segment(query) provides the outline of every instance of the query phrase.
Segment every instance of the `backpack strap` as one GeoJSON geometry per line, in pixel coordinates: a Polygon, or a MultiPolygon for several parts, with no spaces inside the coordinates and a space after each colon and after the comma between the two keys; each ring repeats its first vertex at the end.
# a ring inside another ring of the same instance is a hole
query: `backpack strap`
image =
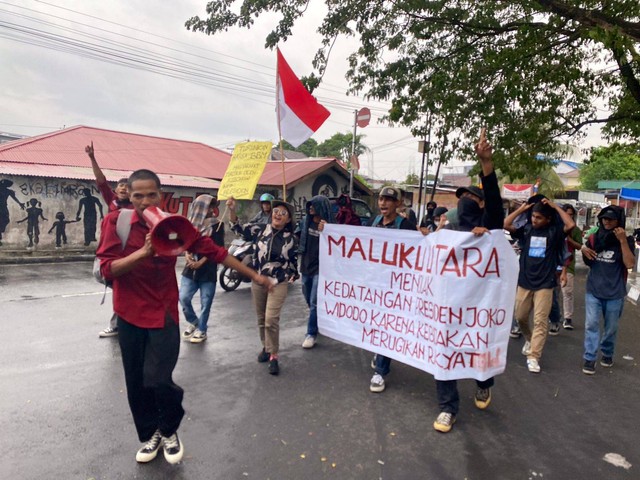
{"type": "Polygon", "coordinates": [[[125,247],[131,230],[131,220],[133,212],[133,209],[121,209],[116,222],[116,228],[117,234],[121,241],[123,251],[125,247]]]}
{"type": "Polygon", "coordinates": [[[382,215],[377,215],[374,219],[372,223],[372,227],[377,227],[375,226],[379,225],[382,220],[382,215]]]}
{"type": "Polygon", "coordinates": [[[396,229],[400,229],[401,224],[403,219],[403,217],[399,215],[397,215],[394,221],[394,225],[396,229]]]}

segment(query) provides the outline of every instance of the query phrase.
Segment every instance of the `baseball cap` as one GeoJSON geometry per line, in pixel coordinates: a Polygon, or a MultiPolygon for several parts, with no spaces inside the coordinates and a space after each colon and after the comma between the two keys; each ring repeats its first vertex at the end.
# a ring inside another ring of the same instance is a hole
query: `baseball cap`
{"type": "Polygon", "coordinates": [[[484,192],[478,187],[474,185],[470,185],[472,186],[464,187],[459,187],[456,191],[456,197],[459,198],[461,197],[463,193],[467,192],[478,197],[482,200],[484,200],[484,192]]]}
{"type": "Polygon", "coordinates": [[[387,186],[382,188],[379,194],[380,197],[384,196],[387,197],[391,198],[398,201],[402,200],[402,196],[400,191],[399,189],[394,187],[387,186]]]}
{"type": "Polygon", "coordinates": [[[605,208],[598,216],[598,218],[605,218],[614,220],[618,220],[618,216],[614,210],[612,209],[605,208]]]}

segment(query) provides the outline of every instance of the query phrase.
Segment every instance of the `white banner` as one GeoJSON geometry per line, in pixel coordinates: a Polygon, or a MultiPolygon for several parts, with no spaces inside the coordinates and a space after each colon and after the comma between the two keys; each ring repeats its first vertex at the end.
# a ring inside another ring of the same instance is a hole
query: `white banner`
{"type": "Polygon", "coordinates": [[[479,238],[469,233],[445,230],[426,236],[412,231],[338,225],[326,225],[320,240],[320,267],[317,308],[320,333],[345,343],[384,355],[432,374],[439,380],[470,378],[485,380],[504,371],[519,268],[516,256],[501,230],[495,230],[479,238]]]}

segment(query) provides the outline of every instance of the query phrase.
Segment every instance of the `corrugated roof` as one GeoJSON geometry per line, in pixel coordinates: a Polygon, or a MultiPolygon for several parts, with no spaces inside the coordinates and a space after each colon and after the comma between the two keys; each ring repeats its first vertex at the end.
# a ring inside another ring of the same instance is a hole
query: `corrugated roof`
{"type": "Polygon", "coordinates": [[[0,145],[0,161],[47,165],[90,167],[89,160],[83,148],[93,141],[97,160],[101,168],[132,172],[137,169],[146,168],[158,173],[190,176],[195,174],[201,177],[221,179],[226,171],[231,155],[221,150],[210,147],[201,143],[148,136],[83,126],[76,126],[47,134],[15,141],[0,145]]]}
{"type": "MultiPolygon", "coordinates": [[[[88,181],[94,181],[95,179],[92,168],[86,167],[32,164],[12,162],[0,162],[0,174],[7,175],[33,176],[38,177],[68,179],[76,179],[88,181]]],[[[158,173],[158,175],[163,186],[186,187],[213,189],[218,189],[220,185],[220,181],[201,177],[197,177],[189,175],[179,175],[158,173]]],[[[103,172],[108,181],[115,182],[121,178],[128,177],[131,171],[104,169],[103,172]]]]}
{"type": "MultiPolygon", "coordinates": [[[[334,158],[310,158],[312,159],[290,160],[285,160],[285,177],[288,186],[292,187],[309,177],[317,175],[332,168],[345,178],[349,179],[349,172],[334,158]]],[[[259,181],[259,185],[264,185],[278,187],[282,186],[282,161],[271,161],[266,164],[265,169],[259,181]]],[[[371,195],[372,191],[369,188],[354,177],[354,187],[366,195],[371,195]]]]}

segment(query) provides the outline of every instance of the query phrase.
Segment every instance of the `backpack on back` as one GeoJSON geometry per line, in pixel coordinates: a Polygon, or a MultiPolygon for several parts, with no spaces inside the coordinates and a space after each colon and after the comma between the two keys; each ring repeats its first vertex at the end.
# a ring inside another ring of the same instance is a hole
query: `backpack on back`
{"type": "MultiPolygon", "coordinates": [[[[117,234],[121,241],[122,249],[123,251],[125,247],[131,230],[131,221],[133,210],[131,209],[121,209],[117,219],[116,226],[117,234]]],[[[97,256],[94,258],[93,269],[93,275],[98,283],[105,285],[105,294],[102,299],[101,304],[103,304],[106,293],[106,288],[111,286],[111,282],[106,280],[102,275],[100,270],[101,264],[100,260],[97,256]]]]}

